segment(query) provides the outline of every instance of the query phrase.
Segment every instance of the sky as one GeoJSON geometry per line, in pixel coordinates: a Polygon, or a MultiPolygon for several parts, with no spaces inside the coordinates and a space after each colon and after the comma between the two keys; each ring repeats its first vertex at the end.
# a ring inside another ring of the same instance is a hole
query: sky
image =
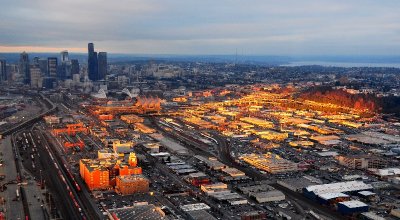
{"type": "Polygon", "coordinates": [[[400,0],[244,0],[29,0],[1,0],[0,27],[0,52],[59,52],[66,49],[72,52],[87,52],[87,42],[94,42],[96,51],[106,51],[110,53],[143,54],[186,54],[190,55],[205,54],[233,54],[237,53],[245,55],[400,55],[400,0]]]}

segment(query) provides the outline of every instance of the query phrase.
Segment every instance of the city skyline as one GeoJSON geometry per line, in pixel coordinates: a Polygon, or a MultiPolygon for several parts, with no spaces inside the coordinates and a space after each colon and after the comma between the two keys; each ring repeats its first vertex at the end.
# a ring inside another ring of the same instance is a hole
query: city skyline
{"type": "Polygon", "coordinates": [[[397,12],[400,3],[391,0],[377,2],[371,1],[309,1],[305,2],[287,1],[277,3],[272,1],[255,1],[251,4],[245,4],[241,1],[217,1],[186,2],[172,1],[167,2],[157,1],[121,1],[117,3],[105,1],[68,1],[54,2],[43,0],[37,2],[15,1],[6,0],[3,5],[5,12],[1,14],[0,33],[0,52],[58,52],[64,50],[83,53],[86,51],[86,42],[93,42],[100,46],[99,51],[106,51],[110,53],[145,54],[234,54],[236,50],[241,54],[250,55],[316,55],[320,54],[333,55],[358,55],[362,54],[379,55],[398,55],[400,50],[399,25],[400,16],[397,12]]]}

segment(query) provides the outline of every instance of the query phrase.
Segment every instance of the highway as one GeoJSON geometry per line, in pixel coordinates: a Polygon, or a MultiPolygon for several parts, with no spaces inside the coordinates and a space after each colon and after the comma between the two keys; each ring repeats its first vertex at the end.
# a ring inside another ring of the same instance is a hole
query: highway
{"type": "Polygon", "coordinates": [[[11,134],[20,130],[24,128],[26,128],[41,120],[43,116],[45,116],[53,113],[57,111],[57,106],[54,105],[51,101],[40,94],[40,97],[45,103],[49,108],[48,110],[40,114],[33,116],[29,119],[19,124],[15,125],[15,126],[4,131],[0,132],[0,136],[3,136],[11,134]]]}

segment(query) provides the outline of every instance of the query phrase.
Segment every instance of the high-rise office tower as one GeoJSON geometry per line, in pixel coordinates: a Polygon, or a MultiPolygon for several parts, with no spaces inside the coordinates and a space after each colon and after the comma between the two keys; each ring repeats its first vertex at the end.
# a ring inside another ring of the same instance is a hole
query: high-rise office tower
{"type": "Polygon", "coordinates": [[[32,65],[30,69],[30,73],[31,77],[30,76],[31,81],[30,83],[31,87],[35,88],[39,88],[42,87],[42,80],[41,71],[39,67],[34,65],[32,65]]]}
{"type": "Polygon", "coordinates": [[[24,80],[24,84],[30,84],[30,70],[29,57],[27,53],[25,52],[24,52],[20,54],[19,67],[19,73],[23,76],[24,80]]]}
{"type": "Polygon", "coordinates": [[[94,45],[93,43],[89,43],[88,46],[88,75],[90,80],[96,81],[99,79],[98,74],[98,63],[97,54],[94,50],[94,45]]]}
{"type": "Polygon", "coordinates": [[[0,60],[0,81],[6,81],[7,79],[7,71],[6,64],[6,60],[0,60]]]}
{"type": "Polygon", "coordinates": [[[107,75],[107,53],[105,52],[99,52],[98,55],[98,79],[100,80],[104,80],[106,75],[107,75]]]}
{"type": "Polygon", "coordinates": [[[65,62],[69,61],[69,57],[68,52],[66,49],[65,51],[63,51],[60,53],[61,57],[61,63],[65,63],[65,62]]]}
{"type": "Polygon", "coordinates": [[[59,67],[58,75],[58,79],[64,80],[65,79],[70,79],[72,78],[71,69],[71,62],[69,59],[68,51],[65,50],[60,53],[61,57],[61,64],[59,67]]]}
{"type": "Polygon", "coordinates": [[[39,66],[39,62],[40,58],[38,57],[34,57],[33,60],[33,65],[35,66],[39,66]]]}
{"type": "Polygon", "coordinates": [[[80,73],[80,69],[79,62],[77,59],[72,59],[71,62],[71,75],[73,76],[74,74],[78,74],[80,73]]]}
{"type": "Polygon", "coordinates": [[[49,57],[47,61],[48,61],[47,64],[47,76],[53,77],[57,77],[57,58],[55,57],[49,57]]]}
{"type": "Polygon", "coordinates": [[[48,60],[46,59],[39,59],[38,64],[39,62],[39,67],[41,71],[44,75],[47,75],[48,73],[47,67],[48,65],[48,60]]]}

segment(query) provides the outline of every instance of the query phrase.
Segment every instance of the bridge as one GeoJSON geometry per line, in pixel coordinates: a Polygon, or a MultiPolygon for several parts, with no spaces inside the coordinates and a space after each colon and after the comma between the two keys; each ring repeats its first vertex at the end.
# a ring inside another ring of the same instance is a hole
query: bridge
{"type": "Polygon", "coordinates": [[[48,115],[55,113],[57,110],[57,106],[56,106],[48,99],[41,94],[40,93],[40,98],[47,104],[45,105],[51,108],[40,114],[38,114],[34,116],[26,121],[16,125],[4,131],[0,132],[1,137],[8,135],[23,128],[30,126],[39,121],[45,116],[48,115]]]}

